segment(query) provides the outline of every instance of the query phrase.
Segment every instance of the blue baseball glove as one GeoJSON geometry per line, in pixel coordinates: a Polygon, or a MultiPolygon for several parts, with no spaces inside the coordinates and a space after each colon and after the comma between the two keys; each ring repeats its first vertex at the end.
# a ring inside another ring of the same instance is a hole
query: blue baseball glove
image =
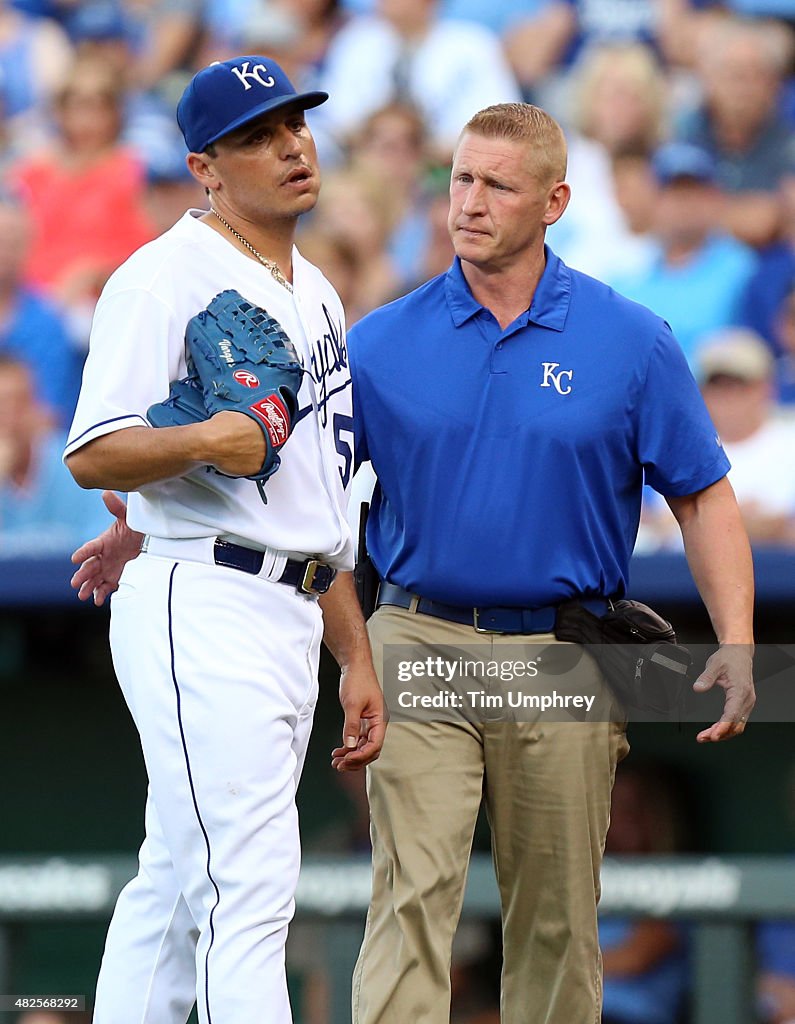
{"type": "Polygon", "coordinates": [[[220,411],[236,411],[252,417],[262,430],[266,446],[265,460],[259,470],[246,478],[255,480],[265,502],[264,485],[281,463],[279,452],[290,436],[298,407],[298,397],[303,371],[295,348],[279,323],[264,310],[247,301],[236,290],[225,290],[213,298],[208,307],[188,321],[185,337],[189,376],[171,383],[169,398],[148,408],[147,418],[156,427],[184,425],[202,421],[220,411]]]}

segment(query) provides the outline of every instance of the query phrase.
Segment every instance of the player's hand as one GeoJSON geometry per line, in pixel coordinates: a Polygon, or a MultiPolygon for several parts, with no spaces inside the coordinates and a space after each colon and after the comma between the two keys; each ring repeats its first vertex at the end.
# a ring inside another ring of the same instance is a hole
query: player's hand
{"type": "Polygon", "coordinates": [[[243,477],[257,473],[263,465],[267,452],[263,431],[250,416],[232,411],[223,411],[217,413],[204,422],[183,429],[200,431],[203,449],[201,461],[213,466],[220,472],[232,477],[243,477]]]}
{"type": "Polygon", "coordinates": [[[338,771],[356,771],[377,759],[384,741],[386,722],[385,708],[383,694],[371,663],[362,661],[359,665],[343,670],[340,685],[340,702],[345,714],[343,730],[343,745],[332,750],[332,766],[338,771]]]}
{"type": "Polygon", "coordinates": [[[756,701],[752,672],[753,654],[753,645],[728,644],[718,648],[709,658],[703,671],[692,687],[696,693],[703,693],[718,684],[725,692],[724,709],[720,720],[698,734],[696,738],[698,742],[715,742],[741,735],[756,701]]]}
{"type": "Polygon", "coordinates": [[[78,591],[78,599],[85,601],[92,597],[96,606],[101,606],[109,595],[117,589],[120,576],[126,562],[138,555],[144,535],[129,528],[126,521],[127,508],[125,503],[115,492],[107,490],[102,493],[103,501],[109,512],[116,517],[115,522],[97,537],[85,543],[72,554],[71,561],[76,564],[82,563],[71,579],[71,586],[78,591]]]}

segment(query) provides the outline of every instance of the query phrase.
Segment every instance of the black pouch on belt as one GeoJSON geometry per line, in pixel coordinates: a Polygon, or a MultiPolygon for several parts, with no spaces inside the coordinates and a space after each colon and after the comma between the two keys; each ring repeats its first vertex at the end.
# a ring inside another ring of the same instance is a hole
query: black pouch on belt
{"type": "Polygon", "coordinates": [[[594,615],[574,599],[561,604],[557,610],[555,633],[557,639],[585,645],[595,659],[613,692],[627,712],[636,712],[630,716],[640,720],[645,715],[680,719],[692,660],[689,649],[677,643],[673,626],[648,606],[636,601],[623,599],[611,603],[611,609],[602,617],[594,615]]]}
{"type": "Polygon", "coordinates": [[[357,557],[353,575],[355,589],[365,620],[369,619],[375,611],[380,580],[377,572],[370,558],[366,545],[366,526],[369,513],[369,503],[363,502],[360,507],[359,531],[357,557]]]}

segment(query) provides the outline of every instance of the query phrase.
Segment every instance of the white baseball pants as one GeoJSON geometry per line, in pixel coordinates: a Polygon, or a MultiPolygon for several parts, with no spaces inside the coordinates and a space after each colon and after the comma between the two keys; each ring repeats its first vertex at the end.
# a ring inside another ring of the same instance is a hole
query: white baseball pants
{"type": "Polygon", "coordinates": [[[315,708],[322,615],[316,601],[286,586],[228,568],[143,554],[126,566],[119,589],[112,599],[111,642],[115,671],[140,734],[149,780],[145,840],[141,848],[139,873],[120,894],[109,931],[97,988],[94,1024],[184,1024],[195,1000],[201,1024],[289,1024],[292,1020],[285,979],[284,946],[293,909],[300,854],[295,796],[315,708]]]}

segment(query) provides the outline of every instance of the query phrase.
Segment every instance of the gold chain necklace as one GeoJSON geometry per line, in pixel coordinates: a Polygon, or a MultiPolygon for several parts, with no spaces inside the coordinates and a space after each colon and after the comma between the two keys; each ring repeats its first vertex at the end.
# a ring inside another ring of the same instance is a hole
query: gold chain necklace
{"type": "Polygon", "coordinates": [[[211,207],[211,211],[225,228],[242,244],[250,251],[261,264],[269,270],[274,279],[291,293],[293,289],[291,284],[285,277],[275,262],[265,257],[259,252],[254,247],[250,242],[230,225],[215,209],[211,207]]]}

